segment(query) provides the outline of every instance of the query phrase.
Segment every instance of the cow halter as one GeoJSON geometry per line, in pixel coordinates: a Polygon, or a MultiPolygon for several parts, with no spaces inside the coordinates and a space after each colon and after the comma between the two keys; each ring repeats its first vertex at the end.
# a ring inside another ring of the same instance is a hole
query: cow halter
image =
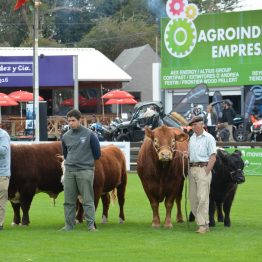
{"type": "Polygon", "coordinates": [[[170,150],[172,152],[176,151],[175,146],[175,144],[173,147],[168,145],[164,145],[164,146],[157,147],[153,141],[152,141],[154,149],[155,149],[156,153],[158,153],[162,148],[166,148],[170,150]]]}

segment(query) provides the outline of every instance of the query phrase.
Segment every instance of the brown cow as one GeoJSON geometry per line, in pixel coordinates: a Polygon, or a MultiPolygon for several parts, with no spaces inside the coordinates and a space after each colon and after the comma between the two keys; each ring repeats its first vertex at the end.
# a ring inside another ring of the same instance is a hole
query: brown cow
{"type": "MultiPolygon", "coordinates": [[[[103,206],[102,223],[106,223],[108,218],[108,213],[110,201],[110,194],[108,193],[116,188],[117,190],[117,196],[120,210],[119,213],[119,222],[122,223],[125,219],[124,212],[125,192],[127,181],[127,175],[125,157],[122,151],[117,147],[113,145],[109,145],[101,148],[101,157],[95,163],[94,188],[94,195],[95,209],[97,209],[100,197],[101,197],[103,206]]],[[[83,220],[83,210],[82,205],[78,202],[76,219],[81,223],[83,220]]]]}
{"type": "Polygon", "coordinates": [[[45,192],[51,197],[56,198],[61,191],[63,191],[63,187],[60,181],[62,174],[61,166],[56,157],[57,154],[61,154],[61,142],[51,142],[53,143],[33,144],[11,144],[11,175],[8,193],[9,199],[11,202],[14,212],[13,224],[21,224],[20,207],[23,213],[22,220],[22,225],[27,225],[30,223],[29,216],[29,211],[31,203],[35,194],[39,192],[45,192]]]}
{"type": "Polygon", "coordinates": [[[139,152],[137,164],[137,171],[142,183],[143,187],[148,198],[153,212],[152,227],[160,227],[159,206],[160,202],[165,201],[166,213],[164,226],[168,229],[172,227],[171,213],[175,199],[177,206],[177,221],[182,222],[183,221],[181,209],[181,203],[184,180],[184,177],[187,173],[187,164],[188,136],[184,132],[177,128],[171,128],[166,126],[162,126],[152,131],[148,128],[145,128],[146,137],[139,152]]]}
{"type": "MultiPolygon", "coordinates": [[[[51,142],[53,143],[35,144],[11,144],[11,175],[8,193],[14,212],[13,224],[29,225],[29,211],[31,203],[35,194],[39,192],[44,192],[50,195],[50,197],[56,198],[63,189],[61,181],[62,172],[61,165],[56,156],[62,154],[61,142],[51,142]],[[23,214],[21,222],[20,209],[22,209],[23,214]]],[[[100,195],[102,197],[103,203],[103,209],[104,219],[108,217],[109,199],[108,194],[103,195],[103,192],[108,192],[117,186],[117,193],[120,210],[119,216],[121,221],[125,220],[123,208],[125,199],[125,191],[127,180],[127,175],[126,171],[125,158],[121,150],[114,146],[110,146],[102,149],[102,157],[97,161],[94,182],[95,203],[97,208],[100,195]]]]}

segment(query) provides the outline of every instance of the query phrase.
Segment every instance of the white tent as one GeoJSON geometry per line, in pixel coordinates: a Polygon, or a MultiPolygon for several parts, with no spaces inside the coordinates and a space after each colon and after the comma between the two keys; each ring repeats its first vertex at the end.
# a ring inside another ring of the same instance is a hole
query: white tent
{"type": "MultiPolygon", "coordinates": [[[[65,55],[74,56],[78,56],[78,81],[97,81],[101,82],[106,81],[112,82],[111,81],[127,82],[131,81],[132,78],[123,70],[99,51],[93,48],[49,48],[38,47],[38,52],[39,56],[43,55],[46,56],[67,56],[65,55]]],[[[33,48],[22,48],[18,47],[14,48],[10,47],[0,47],[0,56],[33,56],[33,48]]]]}

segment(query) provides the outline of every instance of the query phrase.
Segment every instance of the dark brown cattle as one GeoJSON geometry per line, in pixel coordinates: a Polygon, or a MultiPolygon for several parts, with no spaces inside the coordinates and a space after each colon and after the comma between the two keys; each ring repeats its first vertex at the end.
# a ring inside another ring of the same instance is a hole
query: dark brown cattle
{"type": "MultiPolygon", "coordinates": [[[[44,192],[50,195],[50,197],[56,198],[63,189],[61,181],[62,171],[60,162],[58,160],[57,155],[62,155],[61,146],[61,142],[51,142],[53,143],[35,144],[11,144],[11,175],[8,194],[14,211],[14,216],[13,223],[16,224],[28,225],[30,223],[29,216],[29,211],[32,200],[35,194],[39,192],[44,192]],[[20,209],[22,209],[23,214],[21,222],[20,209]]],[[[111,145],[102,149],[102,156],[96,163],[96,168],[94,182],[95,205],[96,209],[101,195],[103,204],[103,221],[106,222],[108,215],[108,211],[110,200],[109,194],[105,193],[117,188],[117,193],[120,210],[119,216],[120,222],[125,220],[124,212],[123,208],[125,200],[125,191],[127,180],[127,176],[125,158],[121,150],[115,146],[111,145]]],[[[78,216],[81,217],[81,212],[78,216]]]]}
{"type": "MultiPolygon", "coordinates": [[[[102,222],[105,223],[107,222],[109,206],[110,202],[110,197],[109,192],[117,188],[117,196],[120,210],[119,213],[119,222],[122,223],[125,219],[124,212],[125,192],[127,181],[127,175],[125,157],[122,151],[117,147],[113,145],[109,145],[101,148],[101,155],[100,159],[95,162],[94,188],[94,194],[95,208],[96,210],[101,196],[103,207],[102,222]]],[[[82,205],[78,205],[78,210],[76,218],[79,222],[83,222],[83,212],[82,205]]]]}
{"type": "Polygon", "coordinates": [[[165,201],[166,213],[164,226],[168,229],[172,227],[171,213],[175,199],[177,206],[177,221],[182,222],[183,221],[181,209],[181,203],[184,180],[184,177],[187,173],[187,163],[188,135],[179,129],[162,126],[152,131],[149,128],[145,128],[145,132],[146,136],[138,156],[137,167],[137,171],[146,194],[150,202],[153,213],[152,227],[160,227],[159,206],[160,202],[165,201]]]}
{"type": "Polygon", "coordinates": [[[51,197],[56,198],[63,189],[63,187],[60,181],[62,174],[61,166],[57,159],[56,155],[61,153],[61,142],[51,142],[53,143],[33,144],[11,144],[11,175],[8,193],[9,199],[11,202],[14,212],[13,224],[17,224],[27,225],[30,223],[29,216],[29,211],[31,203],[35,194],[39,192],[45,192],[51,197]],[[21,208],[23,213],[21,222],[20,209],[21,208]]]}

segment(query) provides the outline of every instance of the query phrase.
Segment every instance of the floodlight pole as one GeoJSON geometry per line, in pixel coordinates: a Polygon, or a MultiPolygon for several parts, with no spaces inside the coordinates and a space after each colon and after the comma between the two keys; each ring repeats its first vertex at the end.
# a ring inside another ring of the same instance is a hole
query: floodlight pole
{"type": "Polygon", "coordinates": [[[34,35],[33,56],[33,95],[34,97],[33,102],[35,118],[34,131],[34,141],[39,142],[39,91],[39,70],[38,49],[38,40],[39,20],[39,7],[42,3],[38,0],[35,0],[34,5],[34,35]]]}

